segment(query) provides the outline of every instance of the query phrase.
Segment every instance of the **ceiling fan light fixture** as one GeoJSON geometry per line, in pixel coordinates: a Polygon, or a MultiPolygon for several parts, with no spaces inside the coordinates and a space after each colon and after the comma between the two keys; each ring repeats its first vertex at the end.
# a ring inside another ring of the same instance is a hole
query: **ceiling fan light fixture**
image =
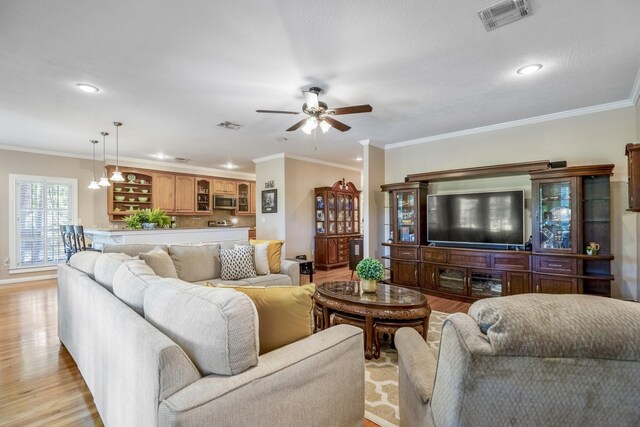
{"type": "Polygon", "coordinates": [[[323,133],[325,133],[333,126],[324,120],[321,120],[319,125],[323,133]]]}
{"type": "Polygon", "coordinates": [[[306,134],[310,134],[312,130],[316,129],[318,125],[318,121],[315,117],[311,116],[307,120],[304,126],[302,127],[302,131],[306,133],[306,134]]]}

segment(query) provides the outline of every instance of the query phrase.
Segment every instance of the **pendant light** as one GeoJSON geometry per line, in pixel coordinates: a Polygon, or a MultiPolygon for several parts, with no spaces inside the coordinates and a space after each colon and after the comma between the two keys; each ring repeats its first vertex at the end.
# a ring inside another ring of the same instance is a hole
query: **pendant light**
{"type": "Polygon", "coordinates": [[[103,169],[101,177],[98,183],[99,187],[106,187],[111,186],[111,184],[108,179],[106,175],[107,175],[106,168],[106,136],[109,135],[107,132],[100,132],[103,137],[103,169]]]}
{"type": "Polygon", "coordinates": [[[119,170],[119,141],[118,128],[123,125],[122,124],[121,122],[113,122],[113,123],[116,127],[116,168],[111,177],[110,180],[116,182],[124,182],[125,180],[122,174],[119,170]]]}
{"type": "Polygon", "coordinates": [[[93,176],[92,180],[89,185],[88,188],[93,190],[100,189],[100,188],[95,178],[95,145],[100,141],[94,140],[89,140],[92,144],[93,152],[93,176]]]}

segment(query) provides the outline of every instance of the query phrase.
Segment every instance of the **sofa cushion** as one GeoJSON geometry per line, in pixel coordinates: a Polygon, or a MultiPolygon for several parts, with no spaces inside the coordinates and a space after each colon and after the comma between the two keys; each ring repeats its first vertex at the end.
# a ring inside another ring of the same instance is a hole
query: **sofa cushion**
{"type": "Polygon", "coordinates": [[[187,282],[195,282],[220,277],[221,266],[220,265],[220,244],[215,243],[213,244],[189,245],[170,245],[169,253],[176,269],[178,278],[187,282]]]}
{"type": "Polygon", "coordinates": [[[135,257],[141,253],[148,252],[158,247],[163,250],[168,252],[169,250],[167,245],[141,244],[116,244],[114,245],[105,245],[103,248],[103,253],[124,253],[130,256],[135,257]]]}
{"type": "Polygon", "coordinates": [[[278,240],[250,240],[250,243],[253,245],[261,243],[269,243],[267,252],[269,260],[270,272],[273,273],[280,273],[281,252],[284,241],[278,240]]]}
{"type": "Polygon", "coordinates": [[[265,287],[274,286],[292,286],[292,282],[291,277],[285,274],[268,274],[270,275],[258,276],[252,278],[248,278],[242,279],[252,286],[261,286],[265,287]]]}
{"type": "Polygon", "coordinates": [[[259,322],[260,354],[266,353],[311,335],[313,331],[313,321],[312,317],[313,305],[312,296],[315,290],[315,284],[310,284],[297,287],[286,286],[282,287],[259,287],[253,286],[245,287],[241,286],[229,287],[219,284],[214,287],[223,288],[231,288],[248,295],[256,306],[259,322]]]}
{"type": "Polygon", "coordinates": [[[156,275],[165,278],[178,278],[175,266],[171,258],[167,252],[157,247],[152,251],[139,254],[139,258],[152,268],[156,275]]]}
{"type": "Polygon", "coordinates": [[[70,259],[70,265],[76,269],[81,271],[89,276],[93,279],[95,279],[95,264],[100,256],[101,256],[101,252],[91,251],[81,251],[74,254],[70,259]]]}
{"type": "Polygon", "coordinates": [[[131,259],[129,255],[122,253],[108,253],[100,255],[95,264],[95,281],[111,292],[113,293],[113,280],[116,272],[124,261],[131,259]]]}
{"type": "Polygon", "coordinates": [[[131,259],[123,262],[116,272],[113,279],[113,294],[139,314],[144,316],[144,296],[150,282],[159,278],[155,274],[152,268],[147,265],[143,260],[135,259],[131,259]]]}
{"type": "Polygon", "coordinates": [[[238,246],[237,248],[228,250],[222,249],[220,251],[220,258],[222,268],[220,278],[223,280],[234,280],[243,279],[256,276],[256,271],[254,265],[254,250],[253,246],[238,246]]]}
{"type": "Polygon", "coordinates": [[[542,357],[578,357],[640,361],[640,304],[590,295],[577,295],[525,294],[513,296],[483,299],[474,303],[469,310],[469,314],[486,334],[491,344],[492,352],[496,355],[533,356],[542,357]]]}
{"type": "Polygon", "coordinates": [[[189,284],[177,279],[158,279],[151,284],[144,298],[144,312],[147,320],[183,348],[203,376],[211,374],[234,375],[257,365],[259,344],[258,337],[258,320],[255,306],[247,296],[229,289],[217,289],[189,284]]]}

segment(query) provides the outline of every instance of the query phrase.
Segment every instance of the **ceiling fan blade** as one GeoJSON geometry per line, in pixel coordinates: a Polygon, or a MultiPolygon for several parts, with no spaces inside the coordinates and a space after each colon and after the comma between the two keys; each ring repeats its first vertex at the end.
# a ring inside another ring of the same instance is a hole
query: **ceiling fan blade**
{"type": "Polygon", "coordinates": [[[292,126],[288,129],[285,131],[294,131],[298,129],[304,125],[306,123],[307,119],[307,118],[301,120],[292,126]]]}
{"type": "Polygon", "coordinates": [[[331,110],[333,115],[339,115],[359,113],[372,112],[372,107],[368,104],[364,105],[352,106],[346,107],[332,108],[331,110]]]}
{"type": "Polygon", "coordinates": [[[299,112],[284,111],[274,110],[256,110],[256,112],[261,113],[270,113],[287,114],[302,114],[299,112]]]}
{"type": "Polygon", "coordinates": [[[322,118],[324,120],[330,124],[336,129],[342,132],[348,131],[351,127],[339,121],[327,116],[326,116],[322,118]]]}
{"type": "Polygon", "coordinates": [[[307,104],[307,108],[311,109],[313,108],[318,109],[319,106],[318,101],[318,95],[316,92],[306,91],[302,91],[303,95],[305,99],[305,103],[307,104]]]}

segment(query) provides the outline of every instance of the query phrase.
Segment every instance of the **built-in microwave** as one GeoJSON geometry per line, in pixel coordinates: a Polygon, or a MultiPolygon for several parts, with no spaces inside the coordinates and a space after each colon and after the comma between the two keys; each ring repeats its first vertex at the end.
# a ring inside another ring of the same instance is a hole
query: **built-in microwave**
{"type": "Polygon", "coordinates": [[[236,197],[232,196],[218,195],[214,195],[213,201],[214,203],[213,209],[236,209],[236,197]]]}

